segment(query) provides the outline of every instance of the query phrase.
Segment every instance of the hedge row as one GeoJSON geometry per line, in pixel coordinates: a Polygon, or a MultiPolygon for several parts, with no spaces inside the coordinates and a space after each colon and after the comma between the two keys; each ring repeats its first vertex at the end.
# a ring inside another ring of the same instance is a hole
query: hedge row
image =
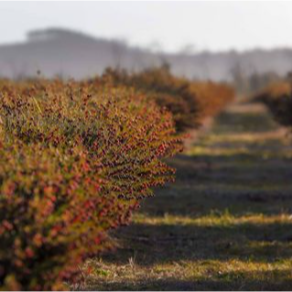
{"type": "Polygon", "coordinates": [[[63,289],[65,281],[73,282],[79,280],[79,266],[85,259],[111,247],[112,243],[108,235],[109,230],[129,222],[132,211],[138,208],[140,200],[152,195],[152,187],[160,186],[173,179],[175,171],[163,162],[164,158],[173,156],[182,149],[182,137],[176,134],[175,128],[182,131],[198,126],[206,116],[214,115],[233,98],[233,91],[228,86],[208,82],[196,83],[172,76],[167,69],[160,68],[146,71],[138,74],[109,70],[102,76],[86,81],[33,80],[20,82],[0,81],[0,289],[39,290],[63,289]]]}
{"type": "Polygon", "coordinates": [[[233,88],[226,84],[222,83],[216,83],[208,81],[204,81],[197,82],[186,79],[173,76],[167,67],[148,69],[139,73],[129,73],[125,71],[108,69],[101,79],[92,80],[92,82],[103,83],[108,83],[116,85],[120,85],[131,86],[147,95],[159,105],[167,108],[173,115],[177,131],[184,132],[189,129],[199,127],[203,120],[207,117],[216,115],[220,111],[229,103],[234,99],[235,95],[233,88]]]}
{"type": "Polygon", "coordinates": [[[181,150],[181,139],[175,135],[171,115],[158,107],[133,90],[107,88],[100,90],[88,83],[39,81],[19,83],[7,82],[0,85],[0,277],[0,287],[7,289],[43,290],[62,289],[64,280],[75,281],[78,276],[78,266],[85,258],[109,247],[110,242],[107,238],[106,231],[129,222],[131,212],[138,207],[138,200],[151,195],[151,187],[161,185],[173,178],[174,171],[162,162],[161,158],[171,156],[181,150]]]}
{"type": "Polygon", "coordinates": [[[262,102],[267,105],[267,106],[273,115],[276,120],[281,124],[285,126],[292,127],[292,83],[288,81],[282,81],[280,82],[274,83],[269,86],[255,96],[255,100],[262,102]]]}

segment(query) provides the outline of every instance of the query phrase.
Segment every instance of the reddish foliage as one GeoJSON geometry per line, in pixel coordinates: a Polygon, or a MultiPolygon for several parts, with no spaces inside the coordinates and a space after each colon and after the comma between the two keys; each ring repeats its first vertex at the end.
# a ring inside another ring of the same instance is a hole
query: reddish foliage
{"type": "Polygon", "coordinates": [[[91,83],[51,81],[36,81],[21,83],[7,82],[1,86],[0,113],[1,119],[0,134],[0,284],[7,289],[61,289],[65,279],[75,280],[78,273],[78,266],[84,259],[110,247],[110,242],[105,234],[108,230],[129,222],[131,212],[139,206],[138,200],[151,194],[151,187],[161,185],[173,178],[174,171],[159,159],[176,154],[181,148],[181,138],[175,135],[171,114],[161,110],[152,102],[147,101],[143,96],[132,90],[112,88],[100,88],[91,83]]]}

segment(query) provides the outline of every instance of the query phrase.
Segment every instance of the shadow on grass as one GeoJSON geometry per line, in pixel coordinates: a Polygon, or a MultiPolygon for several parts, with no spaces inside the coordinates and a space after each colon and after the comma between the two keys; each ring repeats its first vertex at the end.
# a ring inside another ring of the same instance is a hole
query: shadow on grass
{"type": "Polygon", "coordinates": [[[249,213],[262,213],[267,215],[292,212],[292,186],[291,182],[292,172],[292,162],[283,159],[265,158],[259,155],[256,157],[244,157],[241,155],[233,155],[226,158],[222,156],[204,156],[192,157],[184,155],[180,155],[171,160],[170,164],[177,169],[176,182],[165,187],[155,190],[156,196],[150,200],[145,200],[142,204],[142,212],[150,216],[163,216],[167,214],[198,217],[210,214],[213,211],[224,212],[227,208],[234,216],[243,215],[249,213]]]}
{"type": "Polygon", "coordinates": [[[129,258],[134,257],[137,264],[143,266],[151,266],[157,264],[163,264],[184,261],[213,260],[227,260],[236,259],[244,261],[251,260],[264,263],[287,259],[292,257],[292,224],[285,223],[285,224],[276,223],[270,224],[255,224],[245,223],[243,224],[237,224],[210,226],[163,224],[132,224],[131,226],[121,229],[116,235],[120,242],[120,247],[116,253],[110,253],[103,256],[106,261],[122,264],[126,264],[129,260],[129,258]]]}
{"type": "MultiPolygon", "coordinates": [[[[240,187],[247,183],[259,182],[268,183],[277,183],[290,182],[290,178],[292,177],[292,159],[283,157],[269,157],[262,153],[253,153],[249,154],[233,154],[228,156],[222,155],[200,155],[194,156],[180,155],[168,161],[169,165],[176,169],[176,182],[187,182],[194,185],[198,183],[208,183],[217,180],[221,182],[230,184],[241,183],[240,187]],[[220,179],[224,177],[224,182],[220,179]]],[[[291,156],[292,154],[292,146],[291,148],[291,156]]]]}

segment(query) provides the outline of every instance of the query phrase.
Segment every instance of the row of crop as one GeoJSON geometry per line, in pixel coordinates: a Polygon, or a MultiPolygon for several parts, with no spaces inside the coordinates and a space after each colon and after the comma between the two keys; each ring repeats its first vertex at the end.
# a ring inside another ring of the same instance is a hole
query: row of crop
{"type": "Polygon", "coordinates": [[[165,108],[173,114],[176,130],[183,133],[189,129],[198,127],[206,117],[215,115],[234,99],[235,95],[233,88],[226,84],[222,83],[217,83],[209,81],[191,81],[187,79],[173,76],[165,66],[160,68],[153,68],[137,73],[129,73],[125,71],[108,69],[100,80],[97,78],[91,81],[101,84],[108,84],[130,86],[142,92],[159,105],[165,108]]]}
{"type": "Polygon", "coordinates": [[[182,149],[182,138],[176,134],[175,128],[182,132],[198,125],[204,117],[215,114],[233,98],[233,92],[228,86],[209,82],[201,83],[194,83],[182,78],[176,78],[165,69],[155,69],[136,74],[108,70],[102,77],[80,82],[73,81],[65,82],[58,80],[38,80],[15,82],[6,80],[0,81],[0,288],[4,289],[47,290],[64,288],[65,280],[74,281],[79,279],[79,266],[85,259],[111,247],[112,243],[106,231],[129,222],[132,211],[138,208],[141,199],[152,195],[151,188],[164,184],[173,179],[174,171],[163,162],[163,158],[172,156],[182,149]]]}
{"type": "Polygon", "coordinates": [[[78,265],[87,257],[109,247],[110,241],[106,239],[106,231],[117,226],[128,222],[132,210],[137,208],[139,199],[151,195],[151,187],[161,185],[173,178],[173,170],[161,162],[161,158],[173,155],[181,149],[181,139],[175,136],[171,115],[162,110],[139,94],[132,90],[108,88],[100,91],[90,85],[73,82],[66,84],[59,81],[39,81],[16,84],[8,81],[0,85],[0,114],[1,118],[0,135],[0,287],[8,289],[61,289],[65,279],[74,280],[78,274],[78,265]]]}
{"type": "Polygon", "coordinates": [[[283,80],[272,84],[262,91],[255,96],[255,100],[262,102],[267,106],[273,115],[276,120],[281,124],[285,126],[292,127],[292,83],[288,81],[283,80]]]}

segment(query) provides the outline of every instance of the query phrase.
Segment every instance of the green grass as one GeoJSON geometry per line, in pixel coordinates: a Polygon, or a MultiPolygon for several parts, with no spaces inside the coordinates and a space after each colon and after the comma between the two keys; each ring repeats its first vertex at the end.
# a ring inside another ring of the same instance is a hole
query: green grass
{"type": "Polygon", "coordinates": [[[176,183],[157,190],[155,198],[144,201],[140,212],[135,214],[131,225],[120,229],[111,235],[117,238],[117,248],[115,252],[110,252],[90,261],[83,267],[84,281],[72,288],[76,289],[103,290],[292,290],[292,186],[291,182],[292,172],[292,150],[282,130],[273,121],[270,115],[259,106],[237,104],[225,113],[218,117],[213,128],[194,145],[187,154],[176,157],[169,162],[178,169],[176,183]]]}

